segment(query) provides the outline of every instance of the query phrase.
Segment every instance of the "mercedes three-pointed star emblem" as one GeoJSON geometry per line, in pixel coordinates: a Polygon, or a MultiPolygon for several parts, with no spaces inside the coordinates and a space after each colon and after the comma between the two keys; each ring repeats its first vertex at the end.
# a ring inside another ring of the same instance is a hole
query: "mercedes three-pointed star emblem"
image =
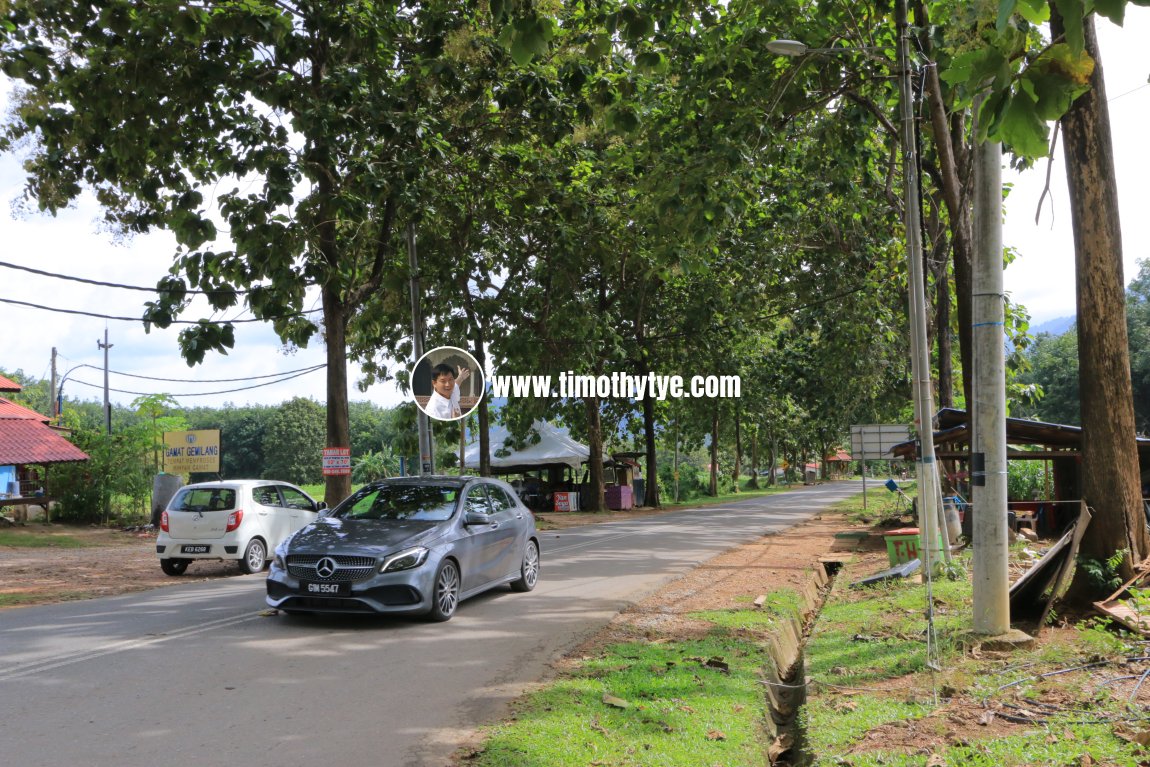
{"type": "Polygon", "coordinates": [[[331,578],[338,569],[338,565],[332,557],[323,557],[315,564],[316,574],[322,578],[331,578]]]}

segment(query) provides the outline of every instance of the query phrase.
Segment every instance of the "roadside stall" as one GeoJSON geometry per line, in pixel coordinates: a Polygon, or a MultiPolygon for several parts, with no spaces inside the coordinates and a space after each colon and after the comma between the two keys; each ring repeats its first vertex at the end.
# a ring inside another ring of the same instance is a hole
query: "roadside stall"
{"type": "MultiPolygon", "coordinates": [[[[576,480],[580,467],[589,457],[589,448],[572,439],[567,431],[542,421],[534,421],[530,432],[523,441],[516,440],[504,426],[493,426],[489,429],[490,463],[492,473],[506,477],[529,508],[550,511],[577,511],[580,507],[576,480]]],[[[480,460],[480,447],[477,439],[464,452],[465,467],[478,467],[480,460]]]]}

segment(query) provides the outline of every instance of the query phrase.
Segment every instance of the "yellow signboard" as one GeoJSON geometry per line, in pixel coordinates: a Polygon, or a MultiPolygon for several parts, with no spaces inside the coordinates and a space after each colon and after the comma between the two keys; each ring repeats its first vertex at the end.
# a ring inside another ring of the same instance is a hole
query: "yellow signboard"
{"type": "Polygon", "coordinates": [[[181,474],[195,472],[209,472],[218,473],[220,469],[220,430],[189,430],[189,431],[164,432],[164,472],[172,474],[181,474]]]}

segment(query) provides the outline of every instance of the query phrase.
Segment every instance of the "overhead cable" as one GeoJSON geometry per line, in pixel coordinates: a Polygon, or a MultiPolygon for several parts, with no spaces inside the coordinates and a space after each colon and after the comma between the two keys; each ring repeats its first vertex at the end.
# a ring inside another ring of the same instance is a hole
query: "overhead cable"
{"type": "MultiPolygon", "coordinates": [[[[97,286],[153,293],[162,292],[155,287],[150,287],[121,284],[50,272],[10,262],[0,261],[0,267],[15,269],[50,278],[76,282],[97,286]]],[[[246,294],[254,291],[251,289],[223,288],[218,290],[207,290],[189,289],[184,292],[189,295],[208,295],[231,292],[237,294],[246,294]]]]}
{"type": "MultiPolygon", "coordinates": [[[[196,379],[196,383],[226,383],[248,381],[270,378],[278,378],[298,373],[303,374],[309,373],[326,367],[326,362],[306,368],[279,372],[271,374],[238,378],[216,379],[196,379]]],[[[187,383],[189,379],[183,378],[179,379],[156,377],[128,373],[112,370],[108,370],[110,374],[155,381],[187,383]]],[[[80,364],[77,368],[89,368],[103,372],[104,367],[88,364],[80,364]]]]}
{"type": "MultiPolygon", "coordinates": [[[[92,312],[51,307],[13,299],[0,298],[0,302],[53,312],[93,317],[99,319],[134,322],[142,322],[149,321],[142,317],[130,317],[106,315],[92,312]]],[[[321,309],[310,309],[291,314],[272,317],[223,320],[171,320],[170,324],[193,325],[224,325],[238,323],[244,323],[265,322],[302,316],[321,311],[321,309]]]]}
{"type": "MultiPolygon", "coordinates": [[[[172,397],[194,397],[227,394],[255,389],[282,383],[318,370],[325,366],[318,367],[298,373],[273,381],[227,390],[207,392],[185,393],[178,393],[160,392],[172,397]]],[[[109,388],[110,392],[140,396],[150,396],[158,392],[143,392],[109,388]]],[[[76,379],[70,379],[72,382],[100,390],[104,388],[102,384],[94,384],[76,379]]]]}

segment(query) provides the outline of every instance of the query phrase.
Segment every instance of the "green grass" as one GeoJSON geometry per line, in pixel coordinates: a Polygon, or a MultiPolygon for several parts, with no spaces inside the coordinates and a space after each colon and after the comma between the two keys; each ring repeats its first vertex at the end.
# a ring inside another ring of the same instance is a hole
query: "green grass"
{"type": "Polygon", "coordinates": [[[546,688],[521,700],[513,720],[491,730],[483,748],[467,761],[479,767],[586,767],[590,765],[629,765],[635,767],[710,767],[717,764],[733,767],[764,764],[766,744],[764,691],[760,674],[770,663],[761,629],[797,607],[799,597],[794,592],[777,591],[770,594],[763,608],[700,612],[691,617],[711,622],[715,629],[705,638],[678,642],[636,642],[613,645],[598,656],[582,660],[576,669],[546,688]]]}
{"type": "Polygon", "coordinates": [[[1034,679],[1041,672],[1067,668],[1102,657],[1122,657],[1135,649],[1096,621],[1079,626],[1072,641],[1013,651],[1009,656],[966,652],[962,644],[970,629],[972,607],[969,580],[934,582],[932,591],[941,670],[933,671],[926,666],[925,621],[926,586],[906,580],[864,590],[846,589],[851,574],[846,572],[822,611],[806,648],[807,676],[815,681],[801,715],[806,749],[817,767],[839,765],[847,752],[850,765],[897,765],[925,767],[928,763],[988,767],[1084,764],[1082,754],[1090,754],[1094,764],[1134,765],[1147,763],[1135,746],[1115,736],[1107,718],[1115,721],[1130,716],[1123,698],[1098,692],[1087,677],[1071,674],[1034,679]],[[1027,701],[1057,701],[1065,712],[1043,725],[1022,728],[1006,737],[969,737],[948,742],[946,716],[926,718],[949,698],[965,706],[966,715],[1006,702],[1025,706],[1027,701]],[[931,744],[908,750],[870,750],[867,735],[882,725],[900,725],[914,722],[916,730],[904,740],[931,744]],[[1002,686],[1015,680],[1022,683],[1004,690],[1002,686]]]}
{"type": "Polygon", "coordinates": [[[43,548],[48,547],[71,548],[83,548],[94,544],[78,537],[62,533],[45,533],[26,528],[0,530],[0,546],[22,548],[43,548]]]}
{"type": "MultiPolygon", "coordinates": [[[[972,602],[969,575],[957,580],[937,579],[931,589],[940,670],[928,668],[925,643],[927,587],[913,579],[865,589],[849,589],[849,583],[873,571],[873,564],[847,560],[805,646],[805,677],[812,682],[800,715],[802,759],[817,767],[896,765],[930,767],[941,764],[986,767],[1113,765],[1128,767],[1150,763],[1147,752],[1115,735],[1113,722],[1133,718],[1132,731],[1148,730],[1150,720],[1141,708],[1127,708],[1127,692],[1096,685],[1099,679],[1073,673],[1036,679],[1036,675],[1102,659],[1146,654],[1099,621],[1085,622],[1061,641],[1005,654],[970,650],[972,602]],[[1013,726],[1007,733],[968,722],[953,736],[950,715],[976,719],[983,710],[1010,703],[1021,706],[1054,700],[1063,708],[1045,724],[1013,726]]],[[[752,607],[748,596],[738,609],[694,612],[690,617],[714,626],[706,639],[678,642],[661,640],[616,645],[580,664],[553,684],[519,701],[514,719],[491,730],[483,747],[465,761],[478,767],[579,767],[609,765],[692,767],[766,765],[765,692],[759,678],[770,662],[763,647],[781,617],[793,615],[800,601],[795,591],[781,590],[768,594],[763,608],[752,607]],[[722,658],[730,667],[729,675],[705,665],[709,658],[722,658]]],[[[1112,667],[1107,676],[1133,672],[1112,667]]]]}
{"type": "MultiPolygon", "coordinates": [[[[36,603],[42,600],[42,595],[26,593],[0,593],[0,608],[11,607],[17,607],[31,603],[36,603]]],[[[53,595],[53,600],[58,601],[64,601],[75,598],[82,599],[89,597],[90,595],[83,592],[68,592],[66,593],[53,595]]]]}
{"type": "MultiPolygon", "coordinates": [[[[910,502],[887,489],[881,480],[867,479],[866,506],[864,510],[863,493],[842,500],[832,505],[829,510],[843,514],[852,521],[864,524],[891,519],[896,519],[901,515],[910,513],[910,502]]],[[[915,482],[900,482],[903,494],[909,498],[913,498],[917,491],[915,482]]]]}

